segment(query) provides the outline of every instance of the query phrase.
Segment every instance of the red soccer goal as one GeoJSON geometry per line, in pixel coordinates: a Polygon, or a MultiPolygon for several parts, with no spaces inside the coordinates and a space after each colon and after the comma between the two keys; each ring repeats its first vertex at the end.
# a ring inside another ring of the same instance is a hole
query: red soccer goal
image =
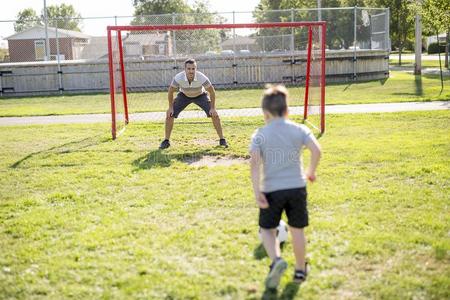
{"type": "MultiPolygon", "coordinates": [[[[275,84],[280,83],[287,86],[291,95],[290,99],[291,115],[300,115],[306,123],[322,134],[325,129],[325,44],[326,22],[280,22],[273,23],[227,24],[155,25],[125,26],[107,26],[112,126],[112,136],[114,140],[131,120],[147,120],[160,121],[164,119],[167,102],[166,91],[174,75],[184,69],[183,63],[186,58],[194,57],[197,61],[198,69],[207,75],[217,90],[230,90],[230,99],[217,99],[219,114],[229,116],[241,116],[241,109],[220,111],[225,108],[244,108],[260,107],[260,92],[256,98],[234,103],[232,90],[243,91],[250,88],[261,88],[268,83],[275,84]]],[[[252,96],[258,93],[247,93],[252,96]]],[[[253,111],[260,115],[260,111],[253,111]]]]}

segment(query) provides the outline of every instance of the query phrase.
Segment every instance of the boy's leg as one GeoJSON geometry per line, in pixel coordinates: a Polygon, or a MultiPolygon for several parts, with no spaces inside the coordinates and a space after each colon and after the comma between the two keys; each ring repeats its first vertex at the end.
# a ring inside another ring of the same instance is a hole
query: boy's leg
{"type": "Polygon", "coordinates": [[[287,191],[288,204],[286,208],[286,212],[291,233],[294,253],[296,260],[294,279],[295,282],[300,283],[306,279],[306,258],[305,260],[306,252],[306,240],[304,232],[304,228],[308,226],[308,223],[307,196],[306,188],[298,188],[287,191]]]}
{"type": "Polygon", "coordinates": [[[271,258],[272,262],[270,266],[270,270],[266,278],[265,283],[266,287],[270,289],[278,288],[277,287],[287,267],[287,263],[281,258],[280,244],[276,238],[276,228],[280,221],[283,210],[284,201],[279,197],[281,193],[277,192],[267,193],[266,197],[269,203],[269,207],[265,209],[260,209],[259,220],[259,224],[261,228],[261,234],[264,247],[269,257],[271,258]]]}
{"type": "Polygon", "coordinates": [[[306,271],[305,269],[306,245],[306,240],[303,228],[297,228],[290,226],[289,229],[291,233],[293,246],[293,249],[296,261],[295,268],[297,270],[306,271]]]}
{"type": "Polygon", "coordinates": [[[270,270],[265,280],[265,284],[268,289],[276,289],[280,282],[281,278],[285,271],[287,267],[287,263],[281,258],[281,253],[279,244],[276,238],[276,229],[265,229],[261,228],[261,234],[263,242],[264,247],[269,257],[271,258],[272,262],[270,266],[270,270]]]}
{"type": "Polygon", "coordinates": [[[261,228],[261,236],[263,243],[264,249],[265,247],[266,252],[272,261],[275,261],[276,257],[281,257],[281,252],[279,244],[277,240],[276,239],[276,229],[267,229],[261,228]]]}

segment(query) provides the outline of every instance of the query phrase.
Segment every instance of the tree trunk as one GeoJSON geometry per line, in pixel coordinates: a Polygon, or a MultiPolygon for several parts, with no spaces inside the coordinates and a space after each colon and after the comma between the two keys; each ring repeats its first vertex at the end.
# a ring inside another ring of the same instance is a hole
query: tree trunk
{"type": "Polygon", "coordinates": [[[439,59],[440,73],[441,85],[441,89],[440,94],[442,93],[444,88],[443,73],[442,69],[441,56],[439,46],[440,46],[439,39],[439,31],[436,31],[437,42],[438,48],[438,55],[439,59]]]}
{"type": "Polygon", "coordinates": [[[449,52],[450,36],[450,31],[449,29],[446,33],[446,37],[445,54],[445,67],[449,69],[449,60],[448,62],[449,56],[449,52]]]}

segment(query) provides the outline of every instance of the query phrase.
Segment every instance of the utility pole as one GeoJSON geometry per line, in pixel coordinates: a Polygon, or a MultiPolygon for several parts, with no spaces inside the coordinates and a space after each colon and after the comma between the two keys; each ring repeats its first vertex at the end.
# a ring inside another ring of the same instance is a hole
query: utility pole
{"type": "Polygon", "coordinates": [[[317,0],[318,16],[318,21],[322,21],[321,6],[321,0],[317,0]]]}
{"type": "Polygon", "coordinates": [[[48,34],[48,20],[47,13],[46,0],[44,0],[44,15],[45,33],[45,38],[46,42],[45,47],[46,51],[45,60],[50,60],[50,46],[48,34]]]}
{"type": "MultiPolygon", "coordinates": [[[[420,12],[417,12],[415,16],[415,57],[414,74],[417,75],[421,75],[422,63],[422,27],[421,16],[420,12]]],[[[423,4],[421,0],[417,0],[418,5],[419,5],[423,4]]]]}

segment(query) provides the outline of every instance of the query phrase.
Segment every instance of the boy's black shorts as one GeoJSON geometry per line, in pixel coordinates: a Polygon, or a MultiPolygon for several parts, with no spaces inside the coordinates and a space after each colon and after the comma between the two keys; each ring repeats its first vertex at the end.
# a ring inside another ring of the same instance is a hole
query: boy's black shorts
{"type": "Polygon", "coordinates": [[[209,113],[211,108],[210,101],[208,96],[206,92],[196,97],[192,98],[188,97],[184,94],[180,92],[178,94],[174,100],[174,109],[173,118],[177,118],[181,111],[183,111],[189,104],[194,103],[200,107],[206,113],[207,117],[211,117],[209,113]]]}
{"type": "Polygon", "coordinates": [[[259,226],[267,229],[276,228],[279,224],[283,210],[285,209],[289,225],[296,228],[302,228],[308,226],[307,196],[307,192],[305,187],[302,188],[298,188],[285,190],[281,190],[268,193],[265,194],[269,204],[269,207],[265,209],[260,209],[259,218],[259,226]]]}

